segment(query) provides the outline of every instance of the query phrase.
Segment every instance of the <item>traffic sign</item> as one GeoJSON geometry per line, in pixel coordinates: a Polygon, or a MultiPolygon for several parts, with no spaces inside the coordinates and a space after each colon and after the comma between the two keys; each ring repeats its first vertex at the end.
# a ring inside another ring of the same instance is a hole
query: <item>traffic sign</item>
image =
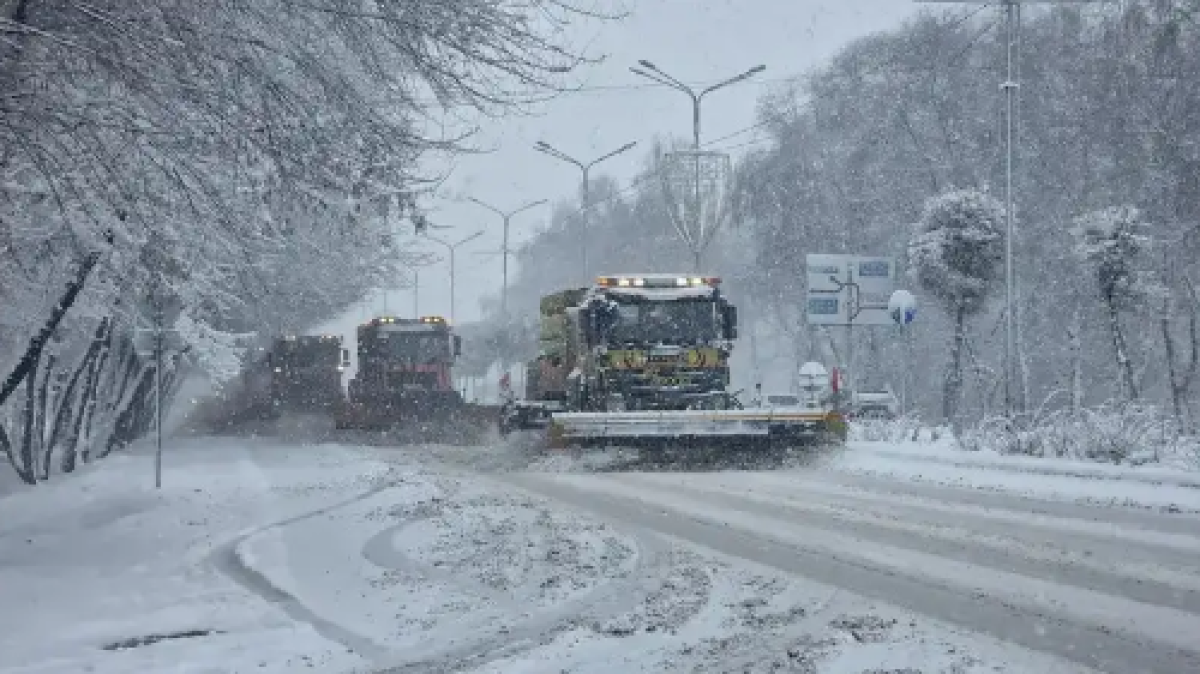
{"type": "Polygon", "coordinates": [[[816,325],[888,325],[893,323],[888,307],[894,284],[895,264],[890,258],[850,255],[810,254],[806,256],[807,278],[806,313],[809,324],[816,325]]]}
{"type": "Polygon", "coordinates": [[[909,291],[901,289],[893,292],[888,303],[888,311],[894,322],[902,326],[906,326],[914,321],[916,309],[916,299],[909,291]]]}

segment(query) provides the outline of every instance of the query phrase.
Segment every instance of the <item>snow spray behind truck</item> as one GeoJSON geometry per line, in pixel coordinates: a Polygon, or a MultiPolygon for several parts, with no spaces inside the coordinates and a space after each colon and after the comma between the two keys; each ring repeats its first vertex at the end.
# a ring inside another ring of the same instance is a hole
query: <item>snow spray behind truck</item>
{"type": "Polygon", "coordinates": [[[341,380],[342,374],[349,365],[349,354],[342,346],[340,337],[332,335],[316,335],[296,336],[292,335],[275,339],[269,352],[267,365],[271,374],[271,402],[277,413],[290,411],[307,412],[332,412],[343,396],[341,380]]]}

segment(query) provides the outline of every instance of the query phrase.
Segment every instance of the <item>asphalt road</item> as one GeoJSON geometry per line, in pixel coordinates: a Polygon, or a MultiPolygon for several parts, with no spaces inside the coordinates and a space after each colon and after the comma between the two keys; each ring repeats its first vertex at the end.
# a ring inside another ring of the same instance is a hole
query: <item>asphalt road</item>
{"type": "Polygon", "coordinates": [[[503,473],[492,477],[618,524],[640,528],[916,611],[933,618],[1107,672],[1126,674],[1181,674],[1200,671],[1200,519],[1194,515],[1077,505],[879,478],[805,471],[696,473],[503,473]]]}

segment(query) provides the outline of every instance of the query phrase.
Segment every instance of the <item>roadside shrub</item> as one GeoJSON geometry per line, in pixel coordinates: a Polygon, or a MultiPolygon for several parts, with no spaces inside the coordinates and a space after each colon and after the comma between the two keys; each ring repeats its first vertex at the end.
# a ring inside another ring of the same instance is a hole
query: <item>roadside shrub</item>
{"type": "Polygon", "coordinates": [[[905,415],[892,419],[855,419],[849,423],[849,438],[852,440],[878,442],[931,442],[950,435],[948,429],[924,426],[916,415],[905,415]]]}
{"type": "Polygon", "coordinates": [[[1200,469],[1200,438],[1181,433],[1175,420],[1156,406],[1139,403],[1118,401],[1074,412],[1063,410],[1017,418],[1011,421],[1002,417],[989,417],[963,431],[957,440],[960,447],[969,451],[991,451],[999,454],[1074,459],[1117,464],[1169,463],[1200,469]]]}

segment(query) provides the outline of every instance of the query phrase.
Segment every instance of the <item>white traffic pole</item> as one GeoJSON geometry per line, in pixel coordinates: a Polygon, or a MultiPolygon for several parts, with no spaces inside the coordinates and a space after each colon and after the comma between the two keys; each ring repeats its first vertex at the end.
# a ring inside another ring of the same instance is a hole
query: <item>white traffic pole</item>
{"type": "Polygon", "coordinates": [[[901,385],[901,415],[907,414],[907,393],[911,355],[911,339],[909,327],[915,317],[916,305],[916,300],[911,292],[903,289],[894,291],[889,299],[888,306],[889,313],[893,320],[900,326],[901,336],[905,351],[901,385]]]}

